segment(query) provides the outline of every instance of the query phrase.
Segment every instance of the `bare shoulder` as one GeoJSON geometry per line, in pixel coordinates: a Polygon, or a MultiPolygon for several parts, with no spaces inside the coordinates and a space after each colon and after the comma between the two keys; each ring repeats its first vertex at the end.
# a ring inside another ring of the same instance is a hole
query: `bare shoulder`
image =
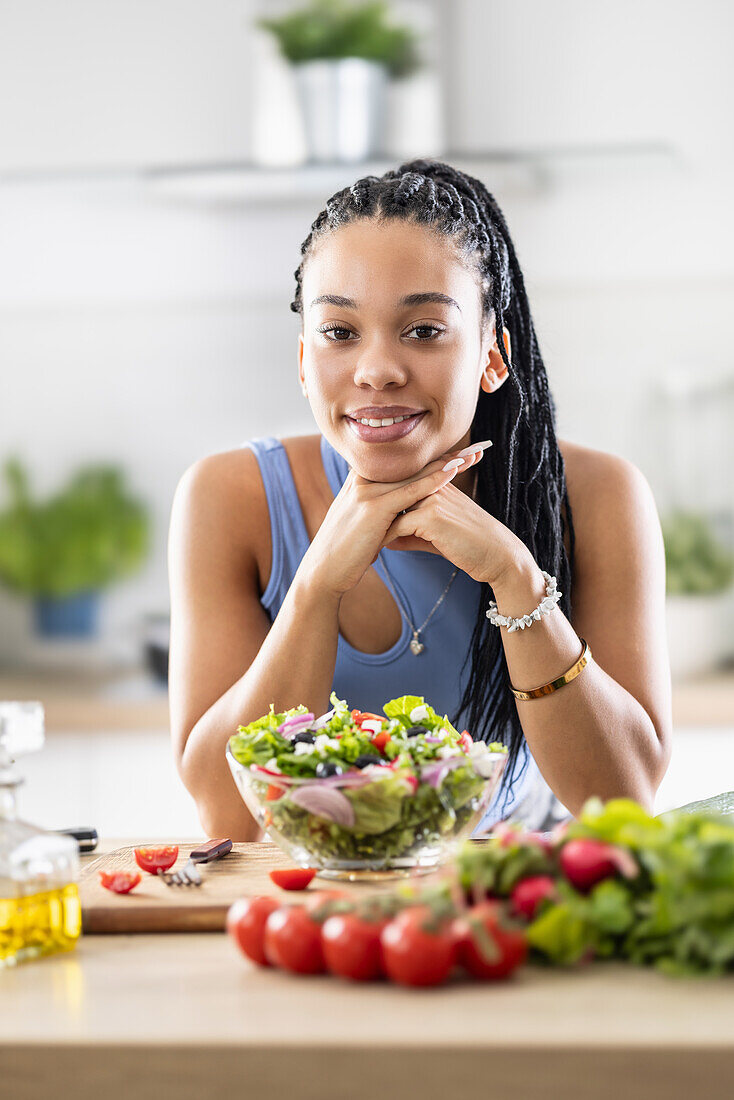
{"type": "Polygon", "coordinates": [[[262,560],[264,544],[269,551],[269,532],[267,500],[256,456],[248,446],[205,455],[193,462],[179,480],[174,500],[174,511],[185,512],[190,522],[198,527],[201,534],[229,550],[238,565],[254,565],[262,560]]]}
{"type": "Polygon", "coordinates": [[[641,471],[630,461],[620,456],[559,439],[558,444],[564,460],[569,499],[573,511],[577,505],[585,509],[594,504],[603,494],[633,490],[643,491],[648,482],[641,471]]]}

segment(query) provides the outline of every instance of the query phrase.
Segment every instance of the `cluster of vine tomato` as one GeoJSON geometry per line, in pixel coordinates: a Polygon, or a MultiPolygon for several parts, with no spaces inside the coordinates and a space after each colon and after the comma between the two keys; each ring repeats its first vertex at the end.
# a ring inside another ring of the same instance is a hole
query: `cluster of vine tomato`
{"type": "MultiPolygon", "coordinates": [[[[506,978],[527,959],[527,943],[523,929],[511,919],[500,901],[488,899],[457,913],[450,901],[437,895],[432,901],[400,902],[392,895],[358,901],[341,890],[309,891],[301,904],[284,904],[277,898],[263,895],[238,899],[229,909],[226,929],[241,951],[260,967],[276,967],[297,974],[329,974],[361,982],[385,978],[407,986],[432,986],[444,983],[457,967],[482,981],[506,978]]],[[[271,872],[272,881],[286,889],[305,889],[316,872],[295,869],[271,872]]]]}

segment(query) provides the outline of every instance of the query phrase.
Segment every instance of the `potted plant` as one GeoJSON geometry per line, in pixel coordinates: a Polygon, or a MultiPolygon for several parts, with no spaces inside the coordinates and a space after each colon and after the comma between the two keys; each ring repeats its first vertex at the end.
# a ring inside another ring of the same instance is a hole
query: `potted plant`
{"type": "Polygon", "coordinates": [[[149,519],[145,506],[126,492],[121,471],[112,465],[91,465],[79,469],[59,492],[42,502],[31,499],[28,474],[18,458],[6,460],[2,472],[11,500],[0,514],[0,585],[33,598],[36,630],[43,636],[89,637],[97,632],[98,593],[116,580],[135,572],[148,553],[149,519]]]}
{"type": "Polygon", "coordinates": [[[284,58],[293,66],[302,110],[309,160],[321,163],[356,163],[379,154],[384,127],[386,85],[388,80],[404,78],[418,68],[417,35],[411,27],[391,25],[388,20],[388,5],[382,0],[355,3],[348,0],[312,0],[308,4],[277,18],[260,18],[257,25],[274,35],[284,58]]]}
{"type": "Polygon", "coordinates": [[[674,676],[683,677],[701,673],[713,668],[722,660],[732,655],[730,620],[734,572],[734,556],[718,541],[708,518],[695,512],[675,510],[662,523],[666,562],[666,607],[671,670],[674,676]]]}

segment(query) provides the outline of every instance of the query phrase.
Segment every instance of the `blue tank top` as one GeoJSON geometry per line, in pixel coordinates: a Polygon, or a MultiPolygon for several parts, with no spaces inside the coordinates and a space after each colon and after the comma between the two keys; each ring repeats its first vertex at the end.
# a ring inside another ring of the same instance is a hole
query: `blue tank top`
{"type": "MultiPolygon", "coordinates": [[[[460,569],[446,595],[420,636],[425,649],[417,656],[408,648],[413,634],[403,614],[403,629],[396,644],[383,653],[370,654],[357,650],[339,634],[332,690],[352,707],[380,713],[385,702],[403,694],[421,695],[438,712],[453,718],[461,702],[470,672],[469,644],[477,617],[482,585],[460,569]]],[[[272,559],[270,578],[260,601],[273,623],[310,542],[287,454],[282,444],[274,437],[257,437],[243,443],[256,455],[265,490],[271,523],[272,559]]],[[[389,590],[391,581],[416,628],[427,618],[450,579],[455,566],[442,556],[422,551],[391,551],[383,548],[374,566],[389,590]]],[[[496,793],[476,831],[485,830],[512,812],[541,774],[527,746],[523,741],[509,789],[496,793]]],[[[350,471],[347,461],[321,436],[321,455],[326,476],[335,497],[350,471]]],[[[461,713],[457,720],[457,729],[463,726],[461,713]]]]}

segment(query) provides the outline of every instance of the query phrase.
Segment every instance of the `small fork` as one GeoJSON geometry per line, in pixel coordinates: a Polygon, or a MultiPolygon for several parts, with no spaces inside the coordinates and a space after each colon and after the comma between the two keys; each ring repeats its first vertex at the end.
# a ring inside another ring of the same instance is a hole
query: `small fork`
{"type": "Polygon", "coordinates": [[[167,886],[200,886],[202,882],[202,876],[196,864],[208,863],[223,857],[231,851],[233,845],[231,839],[209,840],[203,845],[191,851],[187,862],[180,870],[173,872],[165,872],[161,876],[167,886]]]}

